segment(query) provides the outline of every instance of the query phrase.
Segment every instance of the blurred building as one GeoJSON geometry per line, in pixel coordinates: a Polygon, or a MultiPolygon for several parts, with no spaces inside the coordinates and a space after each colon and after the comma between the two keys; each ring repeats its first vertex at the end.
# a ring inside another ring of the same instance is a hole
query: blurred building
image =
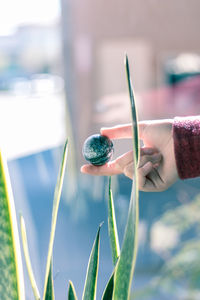
{"type": "MultiPolygon", "coordinates": [[[[127,92],[125,73],[123,62],[124,52],[128,53],[135,90],[140,94],[148,90],[157,88],[165,82],[165,75],[164,68],[166,60],[183,52],[200,53],[200,42],[197,33],[200,23],[199,15],[200,5],[199,1],[195,0],[188,1],[184,0],[168,1],[150,0],[104,1],[94,1],[62,0],[62,16],[64,51],[66,62],[65,68],[67,81],[68,99],[72,107],[73,125],[79,147],[87,135],[97,130],[102,126],[114,124],[118,122],[127,122],[128,116],[121,110],[121,117],[119,121],[110,114],[110,122],[102,119],[98,124],[95,120],[96,112],[106,113],[106,108],[112,104],[100,105],[98,101],[104,96],[110,94],[122,94],[127,92]]],[[[153,105],[155,113],[157,103],[146,103],[149,110],[153,105]]],[[[138,110],[144,112],[145,103],[141,102],[138,110]]],[[[151,114],[146,112],[143,116],[151,118],[151,114]]],[[[115,107],[121,107],[118,100],[115,107]]]]}
{"type": "Polygon", "coordinates": [[[41,73],[51,73],[59,75],[62,73],[61,44],[61,37],[59,24],[47,25],[48,26],[34,24],[28,25],[20,26],[14,34],[0,37],[0,89],[10,89],[10,83],[17,78],[24,78],[29,79],[31,75],[41,73]]]}
{"type": "Polygon", "coordinates": [[[66,137],[66,100],[64,92],[64,84],[62,76],[63,71],[62,62],[62,47],[59,21],[55,24],[46,25],[36,24],[28,24],[18,27],[15,33],[5,36],[0,36],[0,138],[1,144],[9,159],[27,155],[57,146],[63,143],[66,137]]]}

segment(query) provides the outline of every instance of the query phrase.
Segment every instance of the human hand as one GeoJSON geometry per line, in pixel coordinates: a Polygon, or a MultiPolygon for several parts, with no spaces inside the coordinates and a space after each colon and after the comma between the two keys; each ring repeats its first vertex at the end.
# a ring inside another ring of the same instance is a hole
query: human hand
{"type": "MultiPolygon", "coordinates": [[[[139,137],[143,140],[144,146],[140,151],[140,157],[137,171],[138,173],[138,177],[139,189],[143,191],[162,191],[166,189],[176,181],[178,177],[176,167],[172,131],[172,120],[159,120],[155,121],[149,121],[139,122],[139,137]]],[[[102,166],[85,165],[81,167],[81,172],[93,175],[111,175],[124,173],[128,177],[132,179],[134,172],[133,155],[132,150],[115,159],[102,166]]],[[[112,139],[132,138],[132,127],[129,123],[128,125],[123,125],[110,128],[101,128],[101,134],[107,136],[112,139]]]]}

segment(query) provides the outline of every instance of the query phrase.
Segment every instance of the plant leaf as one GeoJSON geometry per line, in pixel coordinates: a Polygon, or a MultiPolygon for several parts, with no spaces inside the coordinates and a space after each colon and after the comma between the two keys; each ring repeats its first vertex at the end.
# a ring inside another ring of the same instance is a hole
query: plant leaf
{"type": "Polygon", "coordinates": [[[110,300],[112,299],[114,284],[114,272],[113,272],[107,284],[102,297],[102,300],[110,300]]]}
{"type": "Polygon", "coordinates": [[[115,213],[113,198],[111,186],[111,177],[109,177],[109,192],[108,211],[108,228],[110,240],[111,249],[112,255],[113,265],[115,266],[117,262],[118,258],[120,254],[120,250],[118,234],[117,229],[115,213]]]}
{"type": "Polygon", "coordinates": [[[139,157],[139,153],[140,147],[139,147],[138,128],[138,120],[136,107],[134,94],[131,80],[129,66],[128,57],[126,54],[125,59],[125,63],[127,79],[128,84],[129,94],[131,109],[132,128],[133,130],[133,149],[135,153],[134,155],[136,158],[136,166],[138,163],[139,157]]]}
{"type": "Polygon", "coordinates": [[[68,296],[68,300],[77,300],[77,298],[76,294],[75,289],[72,282],[70,281],[69,281],[68,296]]]}
{"type": "Polygon", "coordinates": [[[7,165],[6,161],[3,157],[1,152],[0,155],[0,299],[9,300],[25,300],[24,281],[20,248],[19,237],[16,217],[15,206],[11,186],[7,165]]]}
{"type": "Polygon", "coordinates": [[[40,300],[41,299],[37,286],[31,264],[29,252],[28,247],[27,237],[25,224],[23,216],[20,216],[21,234],[22,238],[22,242],[26,264],[29,277],[33,291],[34,295],[36,300],[40,300]]]}
{"type": "Polygon", "coordinates": [[[97,276],[98,275],[99,255],[100,234],[100,229],[102,224],[100,224],[98,229],[97,233],[92,249],[89,260],[87,270],[86,278],[84,288],[82,300],[94,300],[96,297],[97,276]]]}
{"type": "Polygon", "coordinates": [[[53,207],[52,216],[51,229],[49,245],[48,252],[46,267],[45,282],[44,287],[43,300],[45,300],[47,290],[47,286],[52,256],[54,239],[56,226],[58,210],[59,206],[60,199],[62,188],[65,171],[66,165],[67,154],[68,144],[68,140],[67,140],[64,146],[63,154],[61,164],[59,173],[55,190],[54,194],[53,207]]]}
{"type": "Polygon", "coordinates": [[[54,287],[53,283],[52,266],[52,262],[51,260],[51,264],[50,266],[48,279],[46,292],[45,299],[46,300],[54,300],[54,287]]]}
{"type": "MultiPolygon", "coordinates": [[[[116,269],[114,279],[114,285],[113,300],[126,299],[130,299],[130,289],[136,261],[137,247],[137,233],[139,213],[139,206],[138,201],[139,193],[138,195],[137,171],[133,176],[131,197],[129,207],[128,218],[127,222],[120,256],[116,266],[116,269]]],[[[133,136],[133,154],[134,170],[137,170],[137,166],[139,155],[139,143],[138,138],[137,117],[130,75],[127,54],[125,60],[130,99],[132,116],[133,136]]]]}

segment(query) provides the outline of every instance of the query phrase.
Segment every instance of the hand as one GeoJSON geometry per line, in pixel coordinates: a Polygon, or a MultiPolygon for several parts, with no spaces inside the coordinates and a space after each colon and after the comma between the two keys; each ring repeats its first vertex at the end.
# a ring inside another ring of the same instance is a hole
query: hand
{"type": "MultiPolygon", "coordinates": [[[[144,146],[140,151],[140,158],[137,172],[138,172],[139,189],[143,191],[162,191],[166,189],[170,186],[177,180],[178,176],[176,168],[172,131],[172,120],[160,120],[156,121],[149,121],[139,122],[139,137],[143,140],[144,146]]],[[[81,172],[93,175],[111,175],[123,173],[132,180],[134,172],[134,168],[132,151],[126,153],[114,160],[102,166],[85,165],[81,167],[81,172]]],[[[122,125],[110,128],[101,128],[101,134],[107,136],[112,139],[132,138],[132,125],[122,125]]]]}

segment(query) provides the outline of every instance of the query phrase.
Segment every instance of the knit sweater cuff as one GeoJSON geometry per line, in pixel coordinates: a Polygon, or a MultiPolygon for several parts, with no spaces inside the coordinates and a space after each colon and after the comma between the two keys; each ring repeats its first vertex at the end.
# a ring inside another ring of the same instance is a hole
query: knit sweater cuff
{"type": "Polygon", "coordinates": [[[180,179],[192,178],[200,176],[200,116],[195,116],[193,117],[177,117],[174,119],[173,128],[174,147],[177,169],[180,179]]]}

